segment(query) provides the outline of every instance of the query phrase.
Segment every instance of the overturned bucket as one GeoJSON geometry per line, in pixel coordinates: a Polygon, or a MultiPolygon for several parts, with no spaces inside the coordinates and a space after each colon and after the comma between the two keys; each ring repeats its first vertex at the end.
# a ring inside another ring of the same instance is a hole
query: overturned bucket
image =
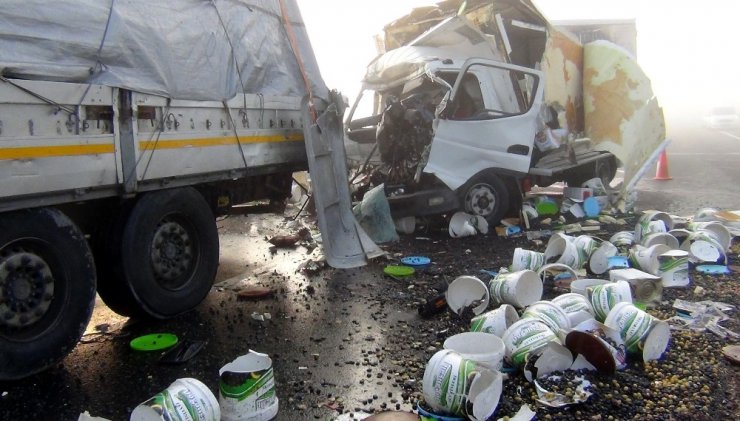
{"type": "Polygon", "coordinates": [[[514,252],[512,263],[512,270],[516,271],[528,269],[531,270],[536,271],[545,264],[545,255],[546,254],[530,250],[520,248],[516,248],[514,252]]]}
{"type": "Polygon", "coordinates": [[[551,302],[542,300],[534,303],[526,308],[522,315],[522,319],[529,318],[534,318],[538,319],[544,323],[556,334],[561,330],[568,329],[571,325],[568,316],[563,309],[551,302]]]}
{"type": "Polygon", "coordinates": [[[530,355],[538,355],[545,347],[550,342],[561,343],[555,333],[544,323],[538,319],[534,318],[527,318],[520,320],[509,327],[502,338],[506,347],[505,357],[515,366],[520,367],[524,365],[530,355]]]}
{"type": "Polygon", "coordinates": [[[618,331],[625,343],[628,352],[635,354],[642,355],[644,361],[654,360],[660,358],[667,348],[670,337],[670,329],[667,323],[656,318],[644,311],[627,302],[623,302],[616,305],[610,312],[604,324],[609,327],[618,331]]]}
{"type": "Polygon", "coordinates": [[[458,352],[463,358],[471,360],[487,368],[494,370],[501,370],[505,349],[503,341],[496,335],[483,332],[463,332],[449,337],[443,342],[443,348],[458,352]]]}
{"type": "Polygon", "coordinates": [[[215,397],[208,387],[197,379],[189,378],[181,378],[174,382],[163,391],[137,406],[133,411],[130,418],[131,421],[154,421],[175,419],[185,421],[219,421],[221,417],[220,407],[215,397]]]}
{"type": "Polygon", "coordinates": [[[542,283],[534,271],[528,270],[521,270],[523,271],[500,273],[489,282],[490,298],[497,304],[510,304],[521,309],[541,299],[543,290],[542,283]]]}
{"type": "Polygon", "coordinates": [[[441,350],[434,354],[427,364],[423,378],[423,392],[426,403],[434,410],[454,415],[467,416],[471,419],[478,421],[486,420],[493,414],[498,404],[502,389],[502,377],[499,372],[490,370],[452,350],[441,350]]]}
{"type": "Polygon", "coordinates": [[[471,307],[474,314],[478,315],[484,312],[489,304],[489,292],[485,283],[478,278],[473,276],[460,276],[454,280],[449,286],[445,294],[448,305],[452,311],[459,315],[467,308],[471,307]]]}
{"type": "Polygon", "coordinates": [[[222,413],[222,420],[229,421],[239,421],[243,420],[256,421],[268,421],[277,415],[279,404],[275,389],[275,384],[273,374],[272,361],[268,355],[250,350],[248,354],[239,357],[219,370],[220,379],[219,390],[219,401],[222,413]]]}
{"type": "Polygon", "coordinates": [[[625,302],[632,303],[632,296],[629,283],[625,281],[619,281],[587,288],[588,297],[594,311],[595,318],[600,322],[604,322],[611,309],[621,302],[625,302]]]}
{"type": "Polygon", "coordinates": [[[584,295],[576,293],[566,293],[554,298],[552,301],[553,304],[559,307],[564,311],[568,318],[571,326],[576,326],[580,323],[594,318],[593,309],[588,299],[584,295]]]}
{"type": "Polygon", "coordinates": [[[502,337],[507,328],[520,319],[514,307],[508,304],[503,304],[498,308],[482,314],[473,318],[471,322],[470,332],[483,332],[502,337]]]}

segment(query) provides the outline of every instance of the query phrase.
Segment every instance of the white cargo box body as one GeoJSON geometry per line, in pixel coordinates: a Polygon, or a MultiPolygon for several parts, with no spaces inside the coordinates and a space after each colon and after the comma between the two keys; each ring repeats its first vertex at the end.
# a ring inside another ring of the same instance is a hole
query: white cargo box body
{"type": "Polygon", "coordinates": [[[279,166],[288,168],[306,168],[306,157],[300,110],[300,97],[240,95],[227,102],[229,113],[221,102],[173,100],[158,96],[138,93],[132,93],[133,113],[138,116],[130,137],[120,128],[119,88],[57,82],[10,80],[0,85],[0,195],[3,199],[2,209],[15,208],[30,200],[41,203],[107,196],[161,187],[169,183],[174,185],[232,178],[237,174],[257,174],[279,166]],[[44,98],[38,98],[29,92],[43,93],[44,98]]]}

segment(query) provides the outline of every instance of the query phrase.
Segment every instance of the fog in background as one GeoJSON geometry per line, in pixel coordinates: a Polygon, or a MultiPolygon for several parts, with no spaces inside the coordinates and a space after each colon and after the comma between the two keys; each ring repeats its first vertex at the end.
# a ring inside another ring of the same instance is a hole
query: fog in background
{"type": "MultiPolygon", "coordinates": [[[[701,124],[701,118],[714,107],[730,105],[740,112],[740,3],[735,0],[704,0],[699,2],[659,0],[534,0],[536,4],[549,20],[598,19],[635,19],[638,33],[637,44],[638,61],[652,81],[654,91],[664,109],[669,131],[678,130],[685,125],[701,124]]],[[[414,7],[436,4],[430,0],[378,0],[368,1],[326,0],[298,0],[324,79],[330,88],[339,90],[353,101],[359,90],[365,67],[376,55],[374,35],[381,33],[384,25],[407,13],[414,7]]]]}

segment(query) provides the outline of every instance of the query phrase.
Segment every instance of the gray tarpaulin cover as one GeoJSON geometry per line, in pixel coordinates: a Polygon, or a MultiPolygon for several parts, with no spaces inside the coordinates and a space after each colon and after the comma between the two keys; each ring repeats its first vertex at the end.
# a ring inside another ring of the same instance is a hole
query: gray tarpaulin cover
{"type": "MultiPolygon", "coordinates": [[[[123,88],[180,99],[203,100],[221,100],[231,98],[240,92],[274,95],[304,95],[306,90],[282,20],[279,0],[52,0],[3,0],[0,9],[0,72],[7,77],[99,84],[123,88]]],[[[326,91],[298,8],[295,0],[284,0],[314,95],[326,98],[326,91]]]]}

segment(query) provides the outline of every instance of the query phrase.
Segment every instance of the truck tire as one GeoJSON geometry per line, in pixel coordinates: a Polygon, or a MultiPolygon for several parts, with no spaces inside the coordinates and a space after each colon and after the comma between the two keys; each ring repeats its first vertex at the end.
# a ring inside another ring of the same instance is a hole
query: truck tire
{"type": "Polygon", "coordinates": [[[192,309],[202,302],[210,291],[217,270],[219,254],[218,234],[214,215],[204,198],[194,188],[187,187],[147,193],[137,201],[127,219],[122,232],[120,257],[115,272],[133,296],[145,315],[161,319],[168,318],[192,309]]]}
{"type": "Polygon", "coordinates": [[[503,180],[496,175],[491,173],[483,173],[474,177],[460,189],[460,196],[464,211],[471,214],[483,216],[491,226],[498,224],[509,207],[509,191],[503,180]]]}
{"type": "Polygon", "coordinates": [[[143,310],[128,286],[117,274],[116,270],[117,262],[120,258],[123,230],[134,201],[129,201],[113,209],[108,209],[103,213],[109,217],[99,225],[91,240],[91,245],[95,259],[97,274],[97,292],[105,304],[113,311],[120,315],[132,318],[145,318],[147,315],[143,310]]]}
{"type": "Polygon", "coordinates": [[[58,210],[50,208],[43,208],[0,214],[0,356],[0,381],[19,379],[46,369],[60,360],[72,350],[82,336],[91,317],[95,302],[96,273],[93,257],[84,236],[78,228],[68,217],[58,210]]]}

